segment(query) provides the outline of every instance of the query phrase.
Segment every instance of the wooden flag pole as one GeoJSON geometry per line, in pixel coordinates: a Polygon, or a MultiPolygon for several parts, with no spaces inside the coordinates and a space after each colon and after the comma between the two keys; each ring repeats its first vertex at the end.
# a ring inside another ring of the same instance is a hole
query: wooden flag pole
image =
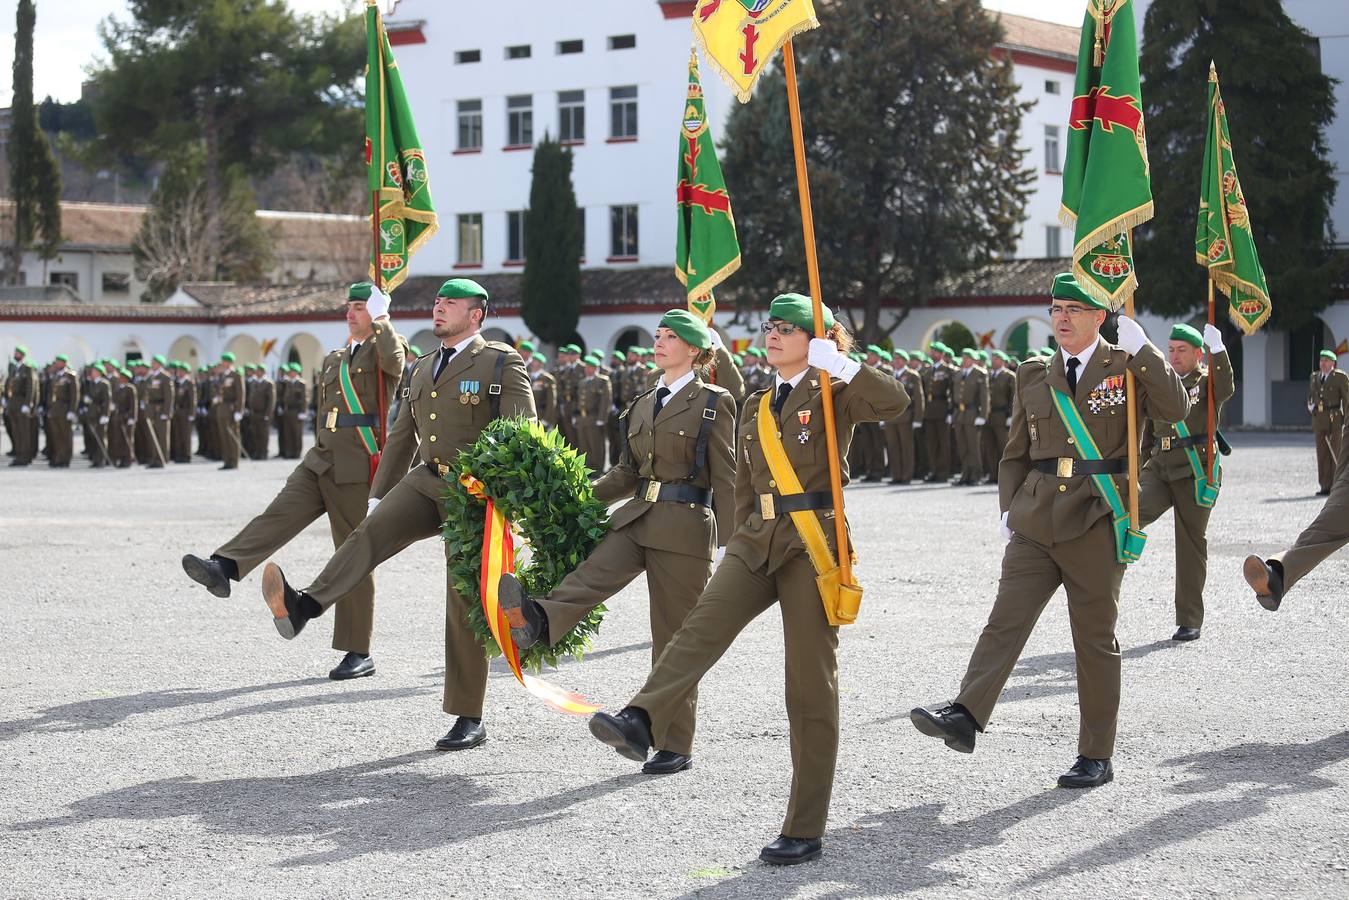
{"type": "MultiPolygon", "coordinates": [[[[1217,426],[1215,406],[1215,393],[1213,373],[1213,358],[1208,358],[1209,370],[1207,378],[1207,436],[1208,452],[1207,456],[1208,468],[1207,477],[1210,484],[1212,484],[1216,467],[1216,434],[1217,426]]],[[[1208,324],[1216,326],[1215,317],[1215,287],[1213,277],[1208,277],[1208,324]]],[[[1207,358],[1209,350],[1205,346],[1205,354],[1207,358]]]]}
{"type": "MultiPolygon", "coordinates": [[[[383,291],[381,256],[380,201],[380,189],[372,190],[372,253],[373,285],[378,290],[383,291]]],[[[381,452],[387,441],[387,409],[383,366],[377,366],[377,389],[379,393],[379,436],[378,447],[381,452]]],[[[372,145],[369,164],[380,166],[380,184],[383,184],[384,117],[383,112],[384,94],[382,90],[378,99],[381,111],[379,119],[378,156],[372,145]]],[[[380,83],[383,84],[384,70],[383,48],[384,38],[382,17],[377,15],[380,32],[376,37],[380,64],[380,83]]],[[[373,469],[369,478],[373,484],[374,473],[373,469]]],[[[367,96],[365,103],[369,104],[371,98],[367,96]]]]}
{"type": "MultiPolygon", "coordinates": [[[[813,305],[815,336],[823,337],[825,333],[822,306],[822,292],[813,221],[813,215],[804,142],[793,41],[787,41],[783,48],[784,68],[794,151],[810,293],[813,305]]],[[[838,554],[840,585],[854,585],[844,509],[840,459],[830,376],[821,370],[820,375],[824,421],[838,554]]]]}
{"type": "MultiPolygon", "coordinates": [[[[1128,446],[1129,503],[1130,527],[1136,531],[1141,531],[1141,522],[1139,510],[1139,444],[1135,380],[1133,371],[1126,369],[1126,382],[1128,446]]],[[[1135,314],[1133,292],[1125,300],[1125,314],[1132,319],[1135,314]]]]}

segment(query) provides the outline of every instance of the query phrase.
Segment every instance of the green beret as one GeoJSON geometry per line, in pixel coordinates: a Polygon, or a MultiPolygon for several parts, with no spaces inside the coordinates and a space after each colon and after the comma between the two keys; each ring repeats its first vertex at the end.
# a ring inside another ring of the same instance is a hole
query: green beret
{"type": "Polygon", "coordinates": [[[224,362],[232,363],[236,361],[235,355],[231,352],[224,352],[221,357],[221,361],[224,362]]]}
{"type": "Polygon", "coordinates": [[[373,285],[368,282],[353,283],[349,287],[347,300],[364,302],[369,300],[372,293],[373,285]]]}
{"type": "Polygon", "coordinates": [[[1045,347],[1041,347],[1039,352],[1041,356],[1048,357],[1052,357],[1055,353],[1055,349],[1048,346],[1043,346],[1045,347]]]}
{"type": "Polygon", "coordinates": [[[55,361],[69,362],[69,357],[65,354],[59,354],[55,357],[55,361]]]}
{"type": "Polygon", "coordinates": [[[621,350],[615,349],[611,354],[611,358],[620,361],[624,361],[626,358],[626,353],[621,350]]]}
{"type": "Polygon", "coordinates": [[[560,352],[573,353],[579,354],[581,352],[580,347],[573,343],[562,346],[564,347],[559,348],[560,352]]]}
{"type": "Polygon", "coordinates": [[[162,355],[157,354],[152,357],[153,361],[158,363],[162,366],[166,364],[166,358],[162,355]]]}
{"type": "Polygon", "coordinates": [[[131,366],[133,369],[137,367],[148,367],[149,363],[143,358],[142,358],[131,361],[131,366]]]}
{"type": "Polygon", "coordinates": [[[517,351],[528,351],[532,354],[536,349],[535,345],[532,341],[524,340],[517,345],[517,351]]]}
{"type": "Polygon", "coordinates": [[[457,278],[446,281],[439,290],[437,296],[442,298],[453,299],[469,299],[480,298],[486,302],[489,298],[488,292],[477,282],[467,278],[457,278]]]}
{"type": "MultiPolygon", "coordinates": [[[[769,319],[778,319],[795,325],[807,331],[814,332],[813,302],[811,298],[795,293],[781,294],[772,301],[769,312],[769,319]]],[[[832,328],[836,322],[829,307],[822,305],[823,323],[826,330],[832,328]]]]}
{"type": "Polygon", "coordinates": [[[91,367],[101,375],[107,376],[107,372],[104,366],[100,363],[94,363],[91,367]]]}
{"type": "Polygon", "coordinates": [[[131,372],[124,368],[119,368],[116,373],[130,380],[134,377],[131,372]]]}
{"type": "Polygon", "coordinates": [[[544,354],[535,352],[532,356],[530,360],[539,362],[541,364],[546,365],[548,362],[548,358],[544,354]]]}
{"type": "Polygon", "coordinates": [[[1001,359],[1005,362],[1011,362],[1011,357],[1005,351],[999,350],[994,350],[992,355],[997,358],[1001,359]]]}
{"type": "Polygon", "coordinates": [[[896,348],[893,353],[893,358],[901,359],[906,362],[910,359],[910,355],[908,351],[896,348]]]}
{"type": "Polygon", "coordinates": [[[947,355],[954,355],[954,351],[947,345],[940,341],[934,341],[929,344],[929,350],[934,350],[947,355]]]}
{"type": "Polygon", "coordinates": [[[414,344],[410,344],[409,349],[414,357],[419,357],[423,355],[419,347],[414,344]]]}
{"type": "Polygon", "coordinates": [[[592,354],[585,356],[582,360],[582,364],[599,367],[602,362],[592,354]]]}
{"type": "Polygon", "coordinates": [[[705,350],[712,348],[712,339],[708,328],[702,319],[687,309],[673,309],[664,314],[658,326],[670,329],[681,339],[696,348],[705,350]]]}
{"type": "Polygon", "coordinates": [[[646,368],[649,370],[654,371],[658,369],[658,366],[653,362],[646,363],[646,368]]]}
{"type": "Polygon", "coordinates": [[[1328,350],[1324,350],[1319,353],[1319,358],[1332,360],[1331,361],[1336,363],[1338,358],[1334,351],[1328,350]]]}
{"type": "Polygon", "coordinates": [[[1170,340],[1186,342],[1197,348],[1203,346],[1203,339],[1200,332],[1188,324],[1179,323],[1173,326],[1170,335],[1170,340]]]}
{"type": "Polygon", "coordinates": [[[29,350],[23,345],[17,345],[14,352],[23,354],[27,357],[29,350]]]}
{"type": "Polygon", "coordinates": [[[980,360],[980,352],[976,348],[962,348],[961,356],[966,356],[976,361],[980,360]]]}
{"type": "Polygon", "coordinates": [[[860,353],[856,351],[850,351],[845,355],[851,360],[857,362],[861,362],[864,360],[864,356],[860,353]]]}
{"type": "Polygon", "coordinates": [[[883,349],[879,346],[875,344],[870,344],[865,347],[866,352],[874,354],[879,356],[883,353],[883,349]]]}
{"type": "Polygon", "coordinates": [[[884,362],[893,362],[893,354],[883,349],[879,349],[877,354],[884,362]]]}
{"type": "Polygon", "coordinates": [[[1052,298],[1076,301],[1093,309],[1107,310],[1108,308],[1104,303],[1094,298],[1085,291],[1071,273],[1061,273],[1055,276],[1052,286],[1051,293],[1052,298]]]}
{"type": "Polygon", "coordinates": [[[732,354],[732,359],[735,365],[740,366],[744,366],[744,357],[739,354],[732,354]]]}

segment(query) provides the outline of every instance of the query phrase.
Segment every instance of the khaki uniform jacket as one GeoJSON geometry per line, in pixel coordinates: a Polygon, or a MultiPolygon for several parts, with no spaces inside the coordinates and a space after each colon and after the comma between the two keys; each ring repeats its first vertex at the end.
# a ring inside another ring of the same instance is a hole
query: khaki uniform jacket
{"type": "Polygon", "coordinates": [[[912,426],[913,422],[923,420],[926,403],[926,399],[921,376],[918,371],[905,367],[899,374],[897,378],[910,398],[910,404],[901,415],[894,420],[895,424],[900,425],[912,426]]]}
{"type": "MultiPolygon", "coordinates": [[[[371,498],[383,498],[408,472],[415,457],[420,464],[454,466],[461,451],[471,447],[492,419],[489,392],[498,355],[507,355],[501,375],[500,416],[536,418],[532,391],[522,358],[512,345],[485,341],[480,335],[450,359],[438,379],[432,379],[438,354],[434,352],[418,359],[408,380],[404,411],[399,415],[390,434],[371,488],[371,498]],[[461,381],[478,381],[480,403],[461,403],[461,381]]],[[[437,477],[412,481],[418,490],[439,503],[446,484],[437,477]]]]}
{"type": "Polygon", "coordinates": [[[174,389],[173,380],[167,371],[161,369],[157,372],[152,372],[147,375],[144,384],[145,409],[155,422],[162,416],[169,416],[173,413],[174,401],[174,389]]]}
{"type": "MultiPolygon", "coordinates": [[[[1184,422],[1191,435],[1200,435],[1208,432],[1207,407],[1208,377],[1214,378],[1215,418],[1220,418],[1223,404],[1235,395],[1235,377],[1228,355],[1225,351],[1213,356],[1211,370],[1201,365],[1182,379],[1191,403],[1191,409],[1184,422]]],[[[1167,482],[1179,481],[1194,476],[1185,448],[1179,448],[1163,451],[1159,445],[1161,439],[1178,437],[1176,427],[1171,422],[1148,419],[1144,426],[1141,444],[1146,467],[1167,482]]],[[[1203,446],[1197,448],[1202,462],[1206,460],[1207,452],[1203,446]]]]}
{"type": "MultiPolygon", "coordinates": [[[[1078,458],[1066,426],[1055,409],[1050,387],[1069,393],[1062,352],[1056,352],[1051,358],[1026,361],[1017,372],[1017,389],[1020,407],[1014,415],[1008,441],[999,469],[1000,510],[1009,514],[1008,528],[1045,547],[1078,538],[1112,510],[1088,476],[1061,477],[1034,469],[1033,462],[1067,457],[1078,458]]],[[[1126,369],[1134,374],[1139,416],[1178,422],[1190,412],[1190,394],[1155,346],[1147,343],[1134,358],[1102,338],[1080,378],[1074,401],[1103,459],[1126,459],[1128,436],[1124,380],[1126,369]]],[[[1114,477],[1122,496],[1127,497],[1127,478],[1122,475],[1114,477]]]]}
{"type": "Polygon", "coordinates": [[[557,379],[550,373],[545,370],[540,370],[537,374],[531,376],[531,385],[535,406],[541,422],[551,426],[557,424],[558,386],[557,379]]]}
{"type": "Polygon", "coordinates": [[[1335,369],[1323,381],[1319,370],[1312,373],[1309,385],[1308,397],[1314,432],[1325,433],[1342,426],[1345,420],[1345,415],[1349,410],[1349,376],[1343,370],[1335,369]]]}
{"type": "Polygon", "coordinates": [[[113,390],[113,411],[115,415],[124,425],[129,424],[134,425],[137,420],[138,404],[135,386],[130,382],[117,385],[113,390]]]}
{"type": "MultiPolygon", "coordinates": [[[[758,415],[762,392],[747,397],[737,432],[736,531],[727,545],[727,553],[741,559],[752,570],[775,571],[796,553],[806,553],[789,514],[764,520],[759,506],[758,495],[778,492],[758,436],[758,415]]],[[[779,418],[781,439],[788,458],[805,492],[830,492],[830,469],[824,427],[822,393],[817,371],[810,368],[789,395],[779,418]],[[800,419],[808,413],[809,421],[804,425],[800,419]]],[[[836,429],[843,484],[848,484],[847,454],[855,425],[861,422],[879,422],[896,418],[910,405],[908,395],[897,380],[865,365],[849,383],[832,380],[836,429]]],[[[818,511],[828,542],[837,559],[837,549],[832,511],[818,511]]]]}
{"type": "MultiPolygon", "coordinates": [[[[309,406],[308,389],[303,379],[287,379],[279,383],[281,412],[288,417],[297,417],[305,412],[309,406]]],[[[386,378],[386,386],[390,381],[386,378]]],[[[358,386],[358,395],[361,390],[358,386]]],[[[365,403],[364,397],[361,403],[365,403]]]]}
{"type": "MultiPolygon", "coordinates": [[[[334,412],[340,415],[350,414],[341,390],[340,373],[342,358],[350,350],[345,346],[328,352],[321,367],[318,386],[316,434],[315,442],[300,463],[318,476],[330,471],[336,484],[368,483],[370,479],[370,457],[356,427],[328,427],[328,418],[334,412]]],[[[385,409],[389,408],[402,376],[407,351],[405,342],[389,321],[374,322],[374,336],[363,343],[348,366],[351,381],[366,415],[379,415],[379,371],[384,371],[385,409]]]]}
{"type": "Polygon", "coordinates": [[[35,367],[25,361],[18,364],[13,374],[5,384],[5,396],[7,400],[7,409],[11,416],[21,415],[21,407],[29,406],[28,415],[34,414],[39,394],[39,381],[35,367]]]}
{"type": "Polygon", "coordinates": [[[987,416],[990,420],[997,418],[1005,421],[1012,415],[1016,392],[1016,374],[1009,368],[1005,366],[1003,368],[989,372],[989,411],[987,416]]]}
{"type": "Polygon", "coordinates": [[[595,423],[605,419],[612,406],[612,386],[608,377],[600,371],[593,377],[582,380],[579,384],[577,405],[578,423],[595,423]]]}
{"type": "Polygon", "coordinates": [[[717,385],[710,385],[695,376],[691,383],[670,397],[653,423],[655,392],[640,395],[622,416],[628,448],[621,461],[594,484],[595,496],[608,504],[627,497],[629,501],[611,515],[609,529],[627,528],[635,543],[643,547],[674,552],[711,560],[716,547],[725,545],[734,531],[735,481],[734,443],[736,404],[729,391],[717,385]],[[714,511],[700,505],[671,502],[651,502],[633,497],[640,480],[689,484],[713,491],[714,511]],[[716,396],[715,419],[710,422],[705,465],[688,481],[695,466],[695,450],[709,396],[716,396]]]}
{"type": "Polygon", "coordinates": [[[975,424],[976,417],[987,420],[989,415],[990,401],[987,372],[979,366],[973,366],[967,370],[961,370],[954,375],[952,385],[952,412],[955,424],[975,424]]]}
{"type": "Polygon", "coordinates": [[[111,386],[105,378],[97,378],[91,384],[88,390],[87,416],[90,424],[96,424],[98,420],[104,417],[110,417],[112,409],[112,395],[111,386]]]}
{"type": "Polygon", "coordinates": [[[716,348],[714,355],[715,359],[714,379],[717,385],[727,390],[730,394],[733,401],[738,404],[743,400],[746,390],[745,380],[740,370],[725,347],[716,348]]]}
{"type": "Polygon", "coordinates": [[[249,381],[248,385],[246,403],[248,412],[255,416],[270,418],[273,414],[276,404],[276,387],[274,382],[265,377],[249,381]]]}
{"type": "Polygon", "coordinates": [[[926,395],[925,399],[924,420],[933,420],[944,421],[950,411],[953,378],[956,370],[954,366],[944,363],[932,365],[924,370],[923,379],[926,395]]]}
{"type": "Polygon", "coordinates": [[[68,367],[52,377],[48,405],[48,413],[52,416],[63,418],[70,412],[76,411],[79,405],[80,388],[78,379],[73,371],[68,367]]]}
{"type": "Polygon", "coordinates": [[[236,370],[230,369],[217,380],[215,392],[211,402],[217,415],[227,415],[231,417],[235,414],[243,412],[244,390],[243,379],[236,370]]]}
{"type": "Polygon", "coordinates": [[[175,379],[174,388],[174,408],[172,413],[173,417],[185,421],[190,420],[195,414],[197,402],[195,382],[189,378],[175,379]]]}
{"type": "Polygon", "coordinates": [[[584,377],[583,367],[578,364],[569,364],[560,370],[556,376],[558,385],[558,403],[561,414],[576,415],[579,389],[579,385],[584,377]]]}

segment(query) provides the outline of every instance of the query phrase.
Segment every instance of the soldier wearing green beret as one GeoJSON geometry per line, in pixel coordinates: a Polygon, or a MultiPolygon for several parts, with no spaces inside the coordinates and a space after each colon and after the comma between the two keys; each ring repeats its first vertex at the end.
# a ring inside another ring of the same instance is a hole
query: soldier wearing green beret
{"type": "Polygon", "coordinates": [[[1307,400],[1307,407],[1311,416],[1316,449],[1319,495],[1326,496],[1330,493],[1337,464],[1341,455],[1341,447],[1349,406],[1349,375],[1337,368],[1337,354],[1330,350],[1322,350],[1318,357],[1318,369],[1310,376],[1307,400]]]}
{"type": "Polygon", "coordinates": [[[108,434],[108,446],[111,463],[118,468],[129,468],[133,461],[134,436],[138,414],[138,399],[132,373],[124,367],[113,371],[115,383],[112,390],[112,402],[108,434]]]}
{"type": "Polygon", "coordinates": [[[1016,393],[1016,375],[1011,366],[1011,357],[1002,350],[994,350],[990,355],[988,378],[989,406],[988,422],[983,430],[982,437],[985,466],[989,474],[987,481],[996,485],[998,467],[1007,442],[1016,393]]]}
{"type": "MultiPolygon", "coordinates": [[[[881,422],[863,422],[856,425],[851,452],[856,463],[852,470],[862,482],[877,483],[883,480],[886,469],[886,437],[881,422]]],[[[873,344],[867,346],[861,360],[864,364],[892,377],[894,373],[884,357],[891,355],[878,345],[873,344]]]]}
{"type": "Polygon", "coordinates": [[[925,398],[923,426],[928,473],[924,480],[928,482],[947,481],[951,476],[952,463],[951,454],[951,426],[953,422],[952,405],[953,386],[958,370],[951,361],[953,351],[939,340],[929,343],[929,354],[932,363],[924,378],[925,398]]]}
{"type": "MultiPolygon", "coordinates": [[[[438,349],[418,359],[406,385],[405,408],[394,423],[370,489],[367,517],[343,542],[314,581],[301,591],[292,587],[274,562],[264,569],[263,592],[278,632],[291,640],[312,620],[334,605],[340,609],[351,594],[383,562],[419,540],[439,537],[446,518],[443,497],[459,454],[477,441],[485,427],[498,417],[535,417],[532,393],[523,360],[511,344],[485,341],[479,333],[488,310],[488,291],[470,279],[450,279],[440,288],[433,309],[433,333],[441,340],[438,349]]],[[[446,586],[445,677],[443,711],[457,718],[447,734],[435,743],[438,750],[464,750],[481,744],[487,737],[481,719],[488,672],[486,653],[466,621],[470,606],[448,583],[443,566],[436,569],[434,584],[446,586]]]]}
{"type": "Polygon", "coordinates": [[[277,392],[275,382],[267,376],[266,368],[257,364],[249,381],[247,396],[247,404],[250,439],[248,443],[250,456],[254,461],[266,461],[270,454],[270,439],[273,418],[277,404],[277,392]]]}
{"type": "Polygon", "coordinates": [[[170,450],[170,420],[174,407],[174,388],[173,379],[165,367],[167,360],[163,355],[156,355],[152,358],[144,383],[144,414],[147,448],[147,464],[149,468],[163,468],[168,459],[170,450]]]}
{"type": "Polygon", "coordinates": [[[577,408],[580,384],[585,372],[580,362],[581,354],[579,346],[575,344],[568,344],[558,349],[559,368],[555,376],[558,384],[557,418],[557,427],[565,439],[575,447],[580,448],[577,426],[577,408]]]}
{"type": "Polygon", "coordinates": [[[962,352],[962,365],[952,383],[953,428],[958,452],[960,472],[950,480],[953,485],[977,485],[985,479],[982,455],[981,431],[988,419],[990,403],[986,370],[980,365],[981,359],[979,350],[965,347],[962,352]]]}
{"type": "Polygon", "coordinates": [[[547,357],[539,353],[532,353],[527,365],[533,397],[540,422],[550,428],[557,428],[557,406],[558,388],[557,379],[546,368],[548,362],[547,357]]]}
{"type": "MultiPolygon", "coordinates": [[[[344,310],[349,332],[347,344],[328,353],[322,365],[318,407],[323,413],[312,448],[265,510],[206,559],[189,554],[181,560],[186,573],[217,597],[229,597],[232,585],[261,565],[317,519],[327,514],[334,545],[340,548],[366,517],[372,479],[380,458],[380,411],[387,411],[402,373],[407,346],[389,319],[390,298],[371,283],[351,284],[344,310]]],[[[375,586],[368,569],[347,581],[333,601],[340,599],[331,646],[344,656],[328,677],[339,681],[375,674],[371,652],[375,586]]]]}
{"type": "Polygon", "coordinates": [[[242,377],[235,367],[236,360],[233,353],[225,352],[216,367],[217,374],[215,387],[212,398],[212,414],[215,443],[222,462],[221,470],[233,470],[238,468],[239,458],[243,449],[240,428],[244,410],[245,390],[242,377]]]}
{"type": "Polygon", "coordinates": [[[1176,559],[1175,609],[1177,629],[1172,639],[1187,642],[1198,639],[1204,618],[1203,594],[1207,567],[1207,526],[1222,477],[1208,480],[1208,379],[1214,381],[1215,423],[1221,420],[1222,407],[1235,393],[1234,373],[1219,330],[1214,325],[1206,325],[1203,334],[1187,324],[1174,325],[1167,348],[1170,364],[1188,391],[1192,408],[1183,423],[1145,419],[1141,435],[1145,463],[1139,475],[1140,517],[1144,529],[1171,508],[1175,517],[1176,559]],[[1209,365],[1203,365],[1207,347],[1209,365]]]}
{"type": "MultiPolygon", "coordinates": [[[[301,366],[297,363],[290,363],[284,369],[282,378],[278,385],[279,397],[278,401],[280,425],[278,450],[281,457],[288,459],[300,459],[303,452],[303,422],[308,417],[309,401],[309,392],[301,373],[301,366]]],[[[407,347],[406,356],[411,357],[415,350],[407,347]]]]}
{"type": "Polygon", "coordinates": [[[170,366],[173,377],[173,405],[170,423],[169,456],[174,463],[190,463],[192,455],[192,441],[193,421],[198,404],[196,385],[191,375],[190,367],[181,361],[174,361],[170,366]]]}
{"type": "Polygon", "coordinates": [[[607,418],[612,402],[612,385],[609,378],[601,370],[602,360],[593,354],[583,359],[584,375],[577,387],[576,413],[577,449],[585,456],[587,466],[598,475],[606,470],[606,439],[607,418]]]}
{"type": "Polygon", "coordinates": [[[997,595],[955,701],[938,707],[913,709],[910,720],[922,734],[943,739],[949,748],[973,753],[977,733],[986,729],[999,696],[1045,606],[1061,585],[1065,588],[1077,670],[1079,733],[1077,762],[1057,780],[1060,787],[1092,787],[1111,781],[1120,691],[1120,652],[1115,633],[1120,589],[1127,561],[1141,552],[1136,535],[1126,531],[1125,501],[1128,448],[1126,373],[1134,373],[1139,414],[1164,421],[1182,421],[1191,409],[1188,391],[1137,323],[1127,316],[1118,316],[1119,345],[1108,344],[1099,334],[1108,312],[1066,272],[1054,279],[1049,317],[1061,352],[1046,360],[1025,363],[1017,372],[1017,406],[999,474],[1000,534],[1008,541],[997,595]]]}
{"type": "Polygon", "coordinates": [[[825,308],[826,338],[813,339],[812,301],[790,293],[774,299],[765,324],[767,361],[777,369],[772,387],[748,398],[737,428],[734,530],[723,558],[695,606],[658,659],[641,691],[616,715],[599,713],[591,719],[591,733],[629,759],[644,761],[651,747],[686,710],[700,680],[752,620],[776,604],[781,610],[786,650],[786,697],[793,768],[791,795],[780,837],[765,848],[760,858],[777,865],[804,862],[821,854],[838,746],[837,632],[826,612],[819,587],[816,568],[802,543],[808,539],[830,566],[837,557],[830,479],[819,370],[830,373],[839,453],[845,458],[856,422],[893,419],[908,405],[905,392],[895,379],[846,358],[851,338],[825,308]],[[800,484],[800,492],[779,481],[785,467],[800,484]],[[770,469],[769,457],[782,462],[776,474],[770,469]],[[801,517],[804,538],[792,513],[808,513],[801,517]]]}
{"type": "Polygon", "coordinates": [[[912,402],[899,416],[887,423],[885,429],[889,465],[890,483],[898,485],[908,485],[916,475],[916,446],[925,406],[925,398],[920,371],[920,361],[908,351],[897,349],[894,352],[895,376],[912,402]]]}
{"type": "Polygon", "coordinates": [[[59,354],[53,363],[47,410],[47,420],[49,433],[50,467],[69,468],[73,453],[73,427],[77,420],[80,397],[80,383],[73,370],[69,368],[67,355],[59,354]]]}
{"type": "MultiPolygon", "coordinates": [[[[600,605],[645,571],[649,591],[653,664],[706,587],[717,546],[724,546],[733,530],[735,402],[727,390],[704,380],[714,360],[711,332],[699,317],[684,308],[668,311],[657,328],[654,358],[662,373],[657,388],[639,394],[621,416],[626,443],[621,462],[595,483],[595,496],[608,503],[627,500],[611,517],[607,534],[594,551],[545,598],[528,598],[513,575],[502,576],[501,602],[518,648],[526,649],[542,639],[553,645],[600,605]]],[[[690,767],[696,712],[696,692],[654,739],[658,752],[642,769],[648,774],[670,774],[690,767]]]]}
{"type": "Polygon", "coordinates": [[[108,427],[110,423],[112,402],[112,386],[108,379],[105,367],[99,363],[91,363],[86,370],[90,376],[87,383],[87,401],[84,412],[86,432],[89,444],[88,449],[92,467],[103,468],[110,464],[108,449],[108,427]]]}

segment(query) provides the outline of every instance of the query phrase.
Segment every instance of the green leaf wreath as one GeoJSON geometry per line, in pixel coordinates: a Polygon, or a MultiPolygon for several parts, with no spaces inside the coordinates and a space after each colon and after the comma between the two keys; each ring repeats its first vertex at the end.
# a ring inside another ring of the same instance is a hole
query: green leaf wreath
{"type": "MultiPolygon", "coordinates": [[[[554,430],[548,430],[533,419],[507,418],[491,422],[472,447],[462,452],[445,495],[446,520],[442,536],[447,545],[449,582],[470,605],[468,622],[490,658],[501,655],[481,607],[480,585],[486,503],[472,497],[458,481],[459,474],[470,474],[484,484],[486,493],[530,546],[529,559],[522,558],[521,547],[516,548],[516,575],[531,596],[545,596],[587,557],[607,532],[607,505],[594,497],[583,458],[554,430]]],[[[535,673],[567,656],[579,658],[588,650],[606,609],[601,604],[551,648],[542,640],[521,655],[521,666],[535,673]]]]}

